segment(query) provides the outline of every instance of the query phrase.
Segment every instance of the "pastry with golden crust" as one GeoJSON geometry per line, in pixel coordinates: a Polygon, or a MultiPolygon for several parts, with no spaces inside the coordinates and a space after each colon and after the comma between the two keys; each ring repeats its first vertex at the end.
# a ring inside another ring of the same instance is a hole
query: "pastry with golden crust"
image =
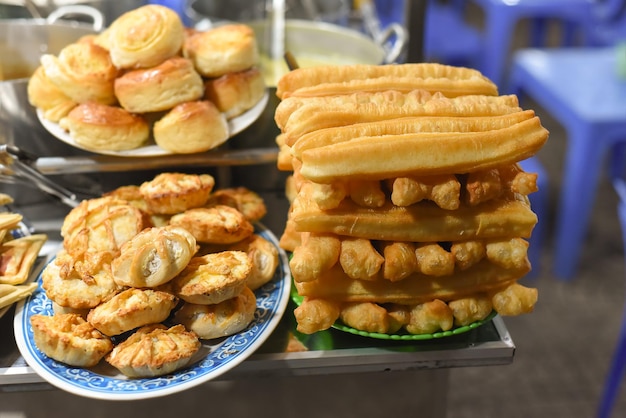
{"type": "Polygon", "coordinates": [[[206,204],[207,207],[218,205],[224,205],[233,207],[243,214],[246,219],[253,223],[262,219],[267,214],[267,208],[263,199],[259,194],[245,187],[235,187],[231,188],[222,188],[213,192],[210,196],[206,204]]]}
{"type": "Polygon", "coordinates": [[[113,21],[107,30],[108,34],[106,41],[110,51],[111,59],[115,66],[122,69],[143,68],[151,68],[176,55],[180,52],[185,36],[184,26],[179,16],[171,9],[161,5],[149,4],[126,12],[113,21]]]}
{"type": "Polygon", "coordinates": [[[254,234],[249,237],[228,247],[228,250],[239,251],[243,251],[247,253],[252,263],[252,268],[247,278],[246,284],[251,290],[255,290],[267,283],[273,278],[279,263],[279,256],[278,251],[275,245],[260,235],[254,234]]]}
{"type": "Polygon", "coordinates": [[[118,74],[118,70],[113,64],[107,50],[95,44],[86,42],[70,44],[63,48],[57,56],[50,54],[43,54],[40,60],[46,76],[60,91],[72,100],[78,103],[94,102],[109,105],[117,102],[114,92],[114,81],[118,74]]]}
{"type": "Polygon", "coordinates": [[[160,376],[169,374],[184,367],[189,363],[193,356],[201,348],[201,343],[195,333],[188,331],[180,323],[169,328],[160,324],[144,326],[136,331],[123,342],[119,344],[105,357],[106,361],[128,377],[135,378],[160,376]]]}
{"type": "Polygon", "coordinates": [[[183,48],[183,55],[192,60],[196,69],[202,76],[210,78],[220,77],[225,74],[247,70],[257,64],[259,59],[258,48],[254,31],[248,25],[237,23],[216,26],[204,32],[200,32],[186,39],[183,48]]]}
{"type": "Polygon", "coordinates": [[[114,256],[118,254],[122,245],[136,235],[147,226],[147,221],[144,213],[124,200],[108,197],[102,197],[84,200],[67,214],[61,227],[64,249],[72,256],[78,258],[87,251],[102,252],[108,252],[114,256]]]}
{"type": "Polygon", "coordinates": [[[72,139],[79,145],[87,149],[99,151],[123,151],[136,149],[145,144],[149,140],[150,130],[148,122],[141,115],[133,114],[120,107],[91,102],[87,102],[74,107],[67,115],[59,121],[59,126],[67,131],[72,139]]]}
{"type": "Polygon", "coordinates": [[[225,117],[212,102],[204,100],[182,102],[171,109],[161,118],[154,123],[153,130],[154,139],[158,146],[173,153],[184,154],[203,152],[216,148],[226,142],[230,136],[229,126],[225,117]]]}
{"type": "Polygon", "coordinates": [[[28,80],[27,88],[27,92],[29,103],[35,107],[39,108],[43,113],[44,118],[53,122],[57,122],[68,114],[77,104],[65,94],[55,85],[51,81],[45,74],[42,66],[39,66],[28,80]]]}
{"type": "Polygon", "coordinates": [[[173,294],[159,290],[149,289],[129,288],[119,293],[107,301],[93,308],[88,314],[87,319],[92,325],[105,335],[115,336],[145,325],[159,323],[165,320],[179,301],[173,294]]]}
{"type": "Polygon", "coordinates": [[[212,101],[223,114],[229,119],[239,116],[259,102],[265,93],[266,88],[263,76],[258,68],[254,67],[249,69],[237,72],[232,72],[225,74],[220,77],[208,79],[205,83],[205,99],[212,101]]]}
{"type": "Polygon", "coordinates": [[[73,309],[91,309],[110,298],[122,289],[114,281],[109,263],[97,261],[94,254],[86,253],[84,257],[77,259],[70,256],[67,252],[61,250],[54,261],[46,265],[42,273],[42,287],[45,291],[48,298],[60,306],[73,309]]]}
{"type": "Polygon", "coordinates": [[[168,282],[181,272],[187,265],[196,252],[196,240],[192,234],[183,228],[172,226],[146,228],[128,241],[121,247],[119,255],[111,263],[114,280],[121,286],[125,286],[145,288],[154,288],[168,282]]]}
{"type": "Polygon", "coordinates": [[[177,323],[184,325],[187,329],[196,333],[200,339],[211,339],[229,336],[237,333],[243,330],[253,321],[256,308],[256,298],[252,290],[245,286],[240,293],[232,298],[228,299],[216,304],[204,305],[185,303],[180,309],[175,312],[173,320],[177,323]]]}
{"type": "Polygon", "coordinates": [[[47,234],[35,234],[9,240],[0,244],[0,284],[18,285],[26,282],[36,261],[40,251],[47,239],[47,234]]]}
{"type": "Polygon", "coordinates": [[[182,173],[169,172],[156,175],[153,179],[145,182],[140,185],[140,191],[143,197],[146,201],[151,212],[155,214],[175,214],[189,209],[203,206],[207,201],[212,190],[215,184],[215,180],[211,175],[205,174],[188,174],[182,173]]]}
{"type": "Polygon", "coordinates": [[[241,212],[229,206],[221,205],[190,209],[178,214],[173,215],[170,220],[170,224],[181,227],[189,231],[196,239],[199,243],[224,244],[231,244],[242,240],[250,236],[254,231],[254,227],[244,216],[241,212]]]}
{"type": "Polygon", "coordinates": [[[30,320],[33,330],[33,337],[37,348],[47,356],[57,361],[76,367],[92,367],[99,363],[102,358],[113,349],[113,344],[109,338],[104,335],[78,314],[56,314],[52,316],[37,314],[31,316],[30,320]]]}
{"type": "Polygon", "coordinates": [[[187,302],[197,304],[215,304],[234,297],[240,293],[246,285],[247,277],[252,268],[252,263],[246,253],[242,251],[223,251],[193,258],[181,274],[171,281],[171,288],[175,295],[187,302]]]}
{"type": "Polygon", "coordinates": [[[116,79],[114,83],[115,94],[121,106],[128,111],[134,113],[142,113],[164,111],[170,109],[179,104],[200,99],[204,93],[204,87],[201,77],[195,70],[191,61],[179,56],[174,56],[153,67],[128,71],[116,79]]]}

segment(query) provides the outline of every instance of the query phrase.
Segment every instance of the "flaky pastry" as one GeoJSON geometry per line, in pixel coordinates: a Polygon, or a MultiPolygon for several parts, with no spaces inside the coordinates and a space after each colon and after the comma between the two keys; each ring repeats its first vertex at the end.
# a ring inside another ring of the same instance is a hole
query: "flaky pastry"
{"type": "Polygon", "coordinates": [[[179,226],[189,231],[199,243],[226,244],[231,244],[242,240],[250,236],[254,231],[254,226],[238,210],[226,205],[216,205],[214,206],[190,209],[178,214],[173,215],[170,220],[170,225],[179,226]]]}
{"type": "Polygon", "coordinates": [[[141,184],[140,187],[140,192],[147,203],[151,213],[162,214],[175,214],[189,209],[203,206],[207,201],[212,190],[215,184],[215,180],[211,175],[205,174],[190,174],[170,172],[158,174],[152,179],[141,184]]]}

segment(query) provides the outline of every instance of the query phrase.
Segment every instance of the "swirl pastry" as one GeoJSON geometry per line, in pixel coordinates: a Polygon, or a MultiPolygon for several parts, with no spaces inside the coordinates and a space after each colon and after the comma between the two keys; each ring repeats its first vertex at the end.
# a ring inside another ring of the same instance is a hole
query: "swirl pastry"
{"type": "Polygon", "coordinates": [[[43,67],[39,66],[28,80],[27,89],[28,100],[30,104],[42,110],[44,118],[53,122],[57,122],[68,114],[77,104],[65,94],[55,85],[51,81],[45,74],[43,67]]]}
{"type": "Polygon", "coordinates": [[[30,320],[33,330],[33,337],[37,348],[50,358],[77,367],[92,367],[99,363],[102,358],[113,349],[113,344],[109,338],[105,336],[77,314],[67,313],[69,314],[56,314],[52,316],[48,316],[37,314],[31,316],[30,320]]]}
{"type": "Polygon", "coordinates": [[[174,153],[187,154],[207,151],[217,147],[227,141],[229,137],[229,128],[226,118],[215,106],[212,102],[203,100],[182,103],[177,105],[154,124],[153,133],[155,142],[162,148],[174,153]]]}
{"type": "Polygon", "coordinates": [[[242,24],[226,24],[192,35],[185,40],[183,48],[183,55],[192,60],[197,71],[204,77],[213,78],[219,77],[225,74],[247,70],[257,64],[259,59],[258,48],[254,31],[249,26],[242,24]]]}
{"type": "Polygon", "coordinates": [[[80,104],[73,108],[66,117],[60,120],[59,125],[69,132],[70,137],[78,144],[90,150],[119,151],[136,149],[145,143],[149,139],[150,128],[146,120],[139,115],[133,114],[120,107],[101,104],[94,102],[80,104]]]}
{"type": "Polygon", "coordinates": [[[138,113],[165,111],[179,104],[201,98],[205,92],[201,77],[195,70],[191,61],[181,57],[175,56],[164,61],[156,66],[145,69],[137,69],[129,71],[116,79],[114,83],[115,94],[121,106],[129,112],[138,113]]]}
{"type": "Polygon", "coordinates": [[[93,43],[85,42],[77,42],[64,47],[57,56],[50,54],[43,54],[40,61],[46,76],[57,88],[72,100],[78,103],[94,102],[109,105],[117,102],[114,92],[114,81],[118,74],[118,70],[113,64],[107,50],[93,43]]]}
{"type": "Polygon", "coordinates": [[[102,333],[109,336],[115,336],[145,325],[160,323],[166,319],[179,300],[172,293],[151,289],[130,288],[119,293],[107,301],[92,309],[87,316],[87,320],[102,333]]]}
{"type": "Polygon", "coordinates": [[[114,280],[121,286],[143,287],[153,288],[166,283],[179,274],[192,258],[196,251],[196,241],[192,234],[182,228],[168,226],[147,228],[122,245],[119,256],[112,261],[112,269],[114,280]]]}
{"type": "Polygon", "coordinates": [[[153,67],[174,56],[180,52],[184,38],[184,27],[180,18],[174,11],[164,6],[156,5],[146,5],[125,13],[117,18],[110,26],[107,41],[112,62],[117,67],[122,69],[143,68],[153,67]]]}
{"type": "Polygon", "coordinates": [[[251,289],[244,287],[240,293],[232,298],[226,300],[216,304],[204,305],[185,303],[174,315],[174,321],[183,325],[188,329],[194,332],[202,339],[211,339],[229,336],[241,331],[244,329],[252,322],[256,308],[256,297],[251,289]]]}
{"type": "Polygon", "coordinates": [[[200,349],[201,344],[195,333],[188,331],[181,325],[176,325],[170,328],[159,324],[142,327],[123,342],[117,345],[105,358],[107,362],[119,370],[125,375],[132,378],[141,377],[149,377],[165,375],[173,372],[187,365],[193,356],[200,349]]]}
{"type": "Polygon", "coordinates": [[[254,106],[264,95],[266,86],[263,76],[258,68],[254,67],[243,71],[228,73],[220,77],[208,79],[205,84],[205,98],[214,103],[220,111],[224,113],[227,118],[230,119],[240,115],[254,106]]]}

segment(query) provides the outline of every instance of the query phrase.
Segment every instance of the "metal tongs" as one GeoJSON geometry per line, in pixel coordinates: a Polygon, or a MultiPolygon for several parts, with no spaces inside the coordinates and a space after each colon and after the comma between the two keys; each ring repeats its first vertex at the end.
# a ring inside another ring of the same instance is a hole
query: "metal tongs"
{"type": "Polygon", "coordinates": [[[12,145],[4,144],[0,146],[0,161],[2,173],[23,178],[29,181],[42,191],[51,195],[57,198],[62,202],[72,208],[78,206],[81,200],[76,194],[55,183],[43,175],[30,165],[37,159],[37,157],[12,145]]]}

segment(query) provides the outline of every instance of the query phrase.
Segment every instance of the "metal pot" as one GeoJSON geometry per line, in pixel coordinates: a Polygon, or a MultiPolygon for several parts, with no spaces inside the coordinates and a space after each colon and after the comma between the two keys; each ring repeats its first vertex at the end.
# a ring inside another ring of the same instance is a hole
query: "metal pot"
{"type": "Polygon", "coordinates": [[[77,40],[82,36],[99,32],[103,28],[104,22],[101,12],[88,6],[73,5],[62,7],[54,11],[45,19],[29,19],[25,18],[11,19],[0,19],[0,55],[2,59],[0,63],[0,80],[8,80],[29,77],[38,66],[41,55],[48,53],[55,54],[59,53],[62,48],[77,40]],[[70,16],[74,17],[79,16],[86,17],[92,20],[92,24],[77,21],[61,20],[70,16]]]}

